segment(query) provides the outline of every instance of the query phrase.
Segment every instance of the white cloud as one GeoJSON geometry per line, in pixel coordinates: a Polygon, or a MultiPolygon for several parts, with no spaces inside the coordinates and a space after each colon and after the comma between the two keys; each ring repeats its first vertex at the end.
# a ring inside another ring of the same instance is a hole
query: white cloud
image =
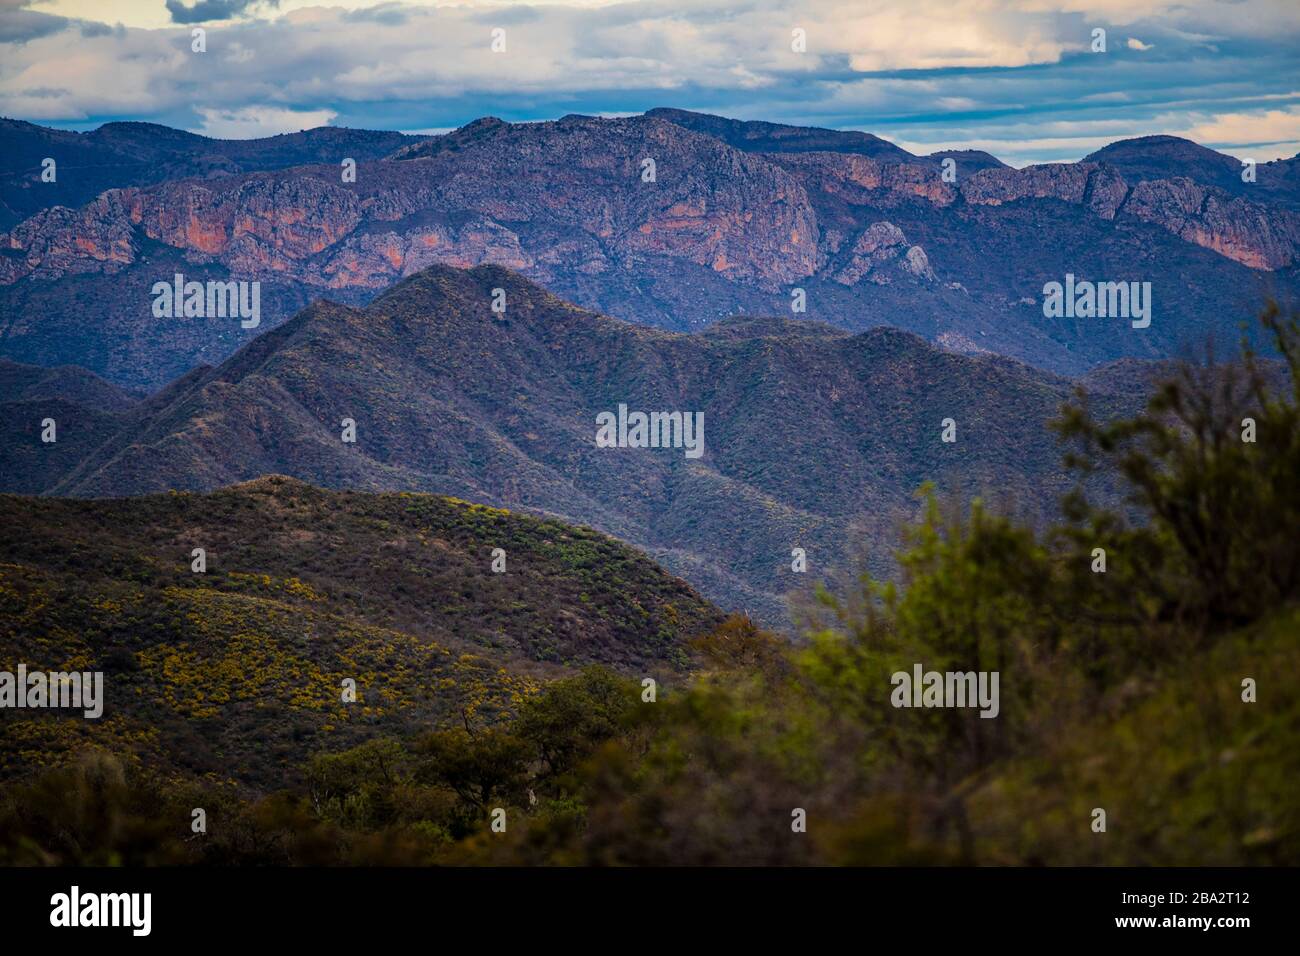
{"type": "Polygon", "coordinates": [[[519,3],[484,0],[284,0],[247,7],[256,22],[239,19],[209,26],[207,55],[190,53],[188,28],[156,21],[163,4],[106,0],[39,0],[41,10],[129,25],[97,34],[71,28],[0,46],[0,113],[39,122],[144,117],[220,135],[265,135],[334,120],[352,126],[440,129],[487,114],[544,119],[567,112],[612,113],[666,104],[750,118],[865,129],[921,148],[981,146],[1011,162],[1077,157],[1116,138],[1168,131],[1218,143],[1288,143],[1298,138],[1288,103],[1300,97],[1285,81],[1296,72],[1300,35],[1300,4],[1292,0],[899,0],[664,0],[519,3]],[[1136,53],[1068,58],[1085,46],[1092,25],[1106,25],[1136,53]],[[492,54],[489,30],[498,24],[507,30],[508,53],[492,54]],[[790,50],[791,29],[807,30],[807,53],[790,50]]]}
{"type": "Polygon", "coordinates": [[[1300,105],[1283,110],[1270,110],[1254,113],[1226,113],[1207,118],[1188,127],[1178,134],[1242,157],[1249,156],[1260,161],[1266,161],[1276,158],[1288,158],[1300,151],[1300,105]]]}
{"type": "Polygon", "coordinates": [[[241,109],[223,110],[200,108],[202,123],[193,132],[212,137],[227,139],[247,139],[293,132],[330,124],[337,114],[330,110],[298,111],[268,107],[246,107],[241,109]]]}
{"type": "Polygon", "coordinates": [[[1203,116],[1181,112],[1166,113],[1148,119],[1140,130],[1134,130],[1129,122],[1121,120],[1030,122],[1010,122],[951,130],[935,128],[933,138],[916,139],[914,135],[889,136],[889,130],[873,130],[914,153],[925,154],[945,149],[984,149],[1010,165],[1019,167],[1040,162],[1074,161],[1117,140],[1142,135],[1170,135],[1186,138],[1233,156],[1254,158],[1261,162],[1294,156],[1300,149],[1300,106],[1288,109],[1203,116]]]}

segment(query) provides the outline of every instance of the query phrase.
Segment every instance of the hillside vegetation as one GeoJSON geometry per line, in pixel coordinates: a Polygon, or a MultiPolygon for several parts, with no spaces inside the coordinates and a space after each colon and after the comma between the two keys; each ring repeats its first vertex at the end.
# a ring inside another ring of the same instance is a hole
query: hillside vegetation
{"type": "Polygon", "coordinates": [[[0,774],[12,778],[36,765],[61,763],[84,746],[102,748],[137,766],[274,788],[293,778],[304,753],[419,727],[487,724],[512,711],[545,680],[570,667],[601,662],[668,679],[688,663],[687,642],[721,620],[721,613],[631,548],[592,531],[432,495],[329,492],[275,476],[210,494],[178,494],[93,502],[0,496],[0,669],[104,670],[107,700],[99,721],[29,710],[0,710],[0,774]],[[356,680],[357,703],[342,702],[342,680],[356,680]],[[192,571],[194,548],[205,549],[206,571],[192,571]],[[492,572],[493,549],[504,550],[505,572],[492,572]]]}
{"type": "Polygon", "coordinates": [[[1272,388],[1252,357],[1227,369],[1183,366],[1155,389],[1145,410],[1129,419],[1098,421],[1082,396],[1055,424],[1072,445],[1067,465],[1082,477],[1099,468],[1115,469],[1127,484],[1124,510],[1095,502],[1081,489],[1067,498],[1064,522],[1042,530],[979,503],[959,507],[923,489],[921,514],[901,543],[897,583],[864,578],[856,588],[823,598],[794,646],[734,615],[692,644],[698,668],[690,681],[651,698],[635,675],[596,665],[553,682],[487,721],[371,735],[357,746],[299,751],[301,774],[275,793],[248,795],[201,781],[172,781],[97,751],[11,785],[0,803],[0,858],[13,862],[535,864],[1297,864],[1300,855],[1300,522],[1300,323],[1269,311],[1262,319],[1291,370],[1286,390],[1272,388]],[[929,669],[998,672],[1001,690],[997,718],[983,719],[975,709],[891,707],[893,673],[929,669]],[[207,833],[190,832],[194,807],[209,810],[207,833]]]}

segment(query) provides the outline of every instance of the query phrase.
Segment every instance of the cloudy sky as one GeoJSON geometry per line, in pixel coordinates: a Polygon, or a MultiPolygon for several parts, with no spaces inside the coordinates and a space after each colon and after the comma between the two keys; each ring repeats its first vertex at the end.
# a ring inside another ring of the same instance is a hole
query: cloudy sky
{"type": "Polygon", "coordinates": [[[523,3],[504,0],[0,0],[0,115],[60,127],[86,130],[112,120],[148,120],[225,138],[267,135],[325,124],[438,132],[489,114],[513,121],[557,118],[567,113],[622,114],[667,105],[737,117],[874,132],[920,153],[951,147],[983,148],[1014,164],[1076,159],[1115,139],[1159,133],[1185,136],[1235,155],[1263,161],[1300,152],[1300,0],[576,0],[523,3]],[[191,52],[191,29],[206,29],[207,53],[191,52]],[[491,50],[493,30],[505,30],[505,52],[491,50]],[[1105,53],[1091,51],[1097,28],[1105,30],[1105,53]],[[806,51],[791,49],[795,30],[806,34],[806,51]]]}

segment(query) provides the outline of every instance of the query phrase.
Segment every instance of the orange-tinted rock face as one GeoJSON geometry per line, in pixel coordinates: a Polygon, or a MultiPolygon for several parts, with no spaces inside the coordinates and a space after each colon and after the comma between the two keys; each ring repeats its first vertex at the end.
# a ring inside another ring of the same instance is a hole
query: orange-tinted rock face
{"type": "Polygon", "coordinates": [[[328,148],[317,165],[257,172],[213,164],[208,175],[105,191],[72,208],[45,208],[0,232],[0,350],[13,357],[86,365],[138,387],[154,388],[200,363],[214,363],[319,297],[356,305],[430,265],[503,265],[580,305],[629,321],[683,331],[700,329],[726,316],[786,314],[804,304],[807,318],[858,331],[884,322],[929,337],[951,333],[964,351],[973,345],[1068,374],[1129,355],[1174,354],[1179,340],[1237,325],[1223,303],[1243,304],[1263,285],[1247,269],[1280,271],[1267,282],[1286,297],[1296,286],[1297,229],[1286,183],[1274,176],[1274,191],[1173,178],[1177,155],[1153,176],[1101,161],[1010,169],[979,153],[915,157],[879,141],[816,131],[758,129],[759,149],[651,116],[612,120],[577,118],[538,124],[480,123],[403,149],[401,157],[362,160],[356,181],[345,183],[328,148]],[[1139,337],[1120,327],[1046,327],[1035,299],[1045,282],[1066,275],[1154,281],[1157,309],[1152,328],[1139,337]],[[192,280],[262,280],[260,328],[203,319],[159,323],[151,314],[151,286],[181,271],[192,280]]]}
{"type": "Polygon", "coordinates": [[[26,253],[20,263],[14,263],[8,282],[34,273],[39,277],[55,277],[59,275],[114,271],[135,261],[135,236],[127,207],[120,196],[111,191],[78,211],[56,206],[43,211],[15,227],[7,236],[6,247],[26,253]]]}
{"type": "MultiPolygon", "coordinates": [[[[1131,187],[1112,167],[1090,162],[981,170],[945,182],[937,161],[892,161],[838,152],[749,153],[659,118],[581,119],[518,126],[488,121],[399,151],[398,157],[362,165],[356,183],[342,183],[334,164],[107,191],[79,210],[49,208],[12,228],[2,245],[22,253],[0,262],[0,284],[24,278],[112,272],[132,264],[144,238],[211,259],[243,278],[278,277],[313,287],[376,289],[429,264],[502,264],[543,282],[622,269],[636,282],[650,261],[688,264],[768,293],[818,275],[867,277],[874,267],[840,248],[894,208],[933,209],[936,217],[1027,202],[1055,201],[1079,208],[1079,215],[1111,220],[1133,217],[1254,269],[1279,269],[1297,262],[1300,232],[1296,214],[1185,180],[1150,180],[1131,187]],[[824,222],[819,218],[827,205],[859,210],[824,222]]],[[[902,250],[915,279],[943,272],[942,250],[935,260],[902,250]]]]}
{"type": "Polygon", "coordinates": [[[1209,249],[1252,268],[1273,270],[1295,263],[1300,242],[1296,215],[1285,210],[1267,208],[1187,180],[1160,180],[1140,183],[1132,189],[1112,167],[1090,163],[1037,165],[1020,170],[1005,168],[984,169],[960,179],[956,186],[943,183],[938,166],[881,163],[863,156],[829,153],[805,153],[770,157],[792,171],[808,189],[818,189],[852,204],[888,206],[905,197],[921,198],[941,209],[960,199],[974,206],[993,206],[1039,199],[1051,199],[1085,207],[1103,220],[1126,214],[1163,227],[1184,240],[1209,249]]]}
{"type": "Polygon", "coordinates": [[[1245,199],[1230,197],[1216,188],[1203,186],[1187,179],[1142,181],[1133,190],[1124,211],[1144,221],[1158,223],[1188,241],[1203,246],[1252,268],[1274,270],[1297,262],[1297,250],[1300,246],[1300,217],[1286,210],[1271,209],[1245,199]]]}
{"type": "MultiPolygon", "coordinates": [[[[409,271],[412,261],[475,264],[488,261],[534,272],[545,280],[548,248],[588,235],[598,247],[580,254],[584,270],[634,252],[684,259],[725,273],[729,277],[771,288],[815,272],[818,224],[802,187],[781,168],[660,120],[615,121],[575,120],[529,128],[483,127],[456,151],[364,166],[355,185],[336,182],[316,168],[207,181],[179,181],[147,189],[122,191],[121,213],[115,217],[103,210],[88,215],[97,229],[133,230],[173,247],[214,256],[231,268],[252,274],[296,272],[303,282],[334,286],[355,282],[368,287],[409,271]],[[365,226],[382,221],[393,225],[394,239],[376,244],[365,226]],[[523,239],[510,224],[528,222],[541,226],[534,241],[523,239]],[[656,181],[643,180],[643,160],[655,159],[656,181]],[[476,225],[450,226],[458,216],[476,225]],[[412,258],[412,237],[422,250],[412,258]]],[[[46,252],[64,246],[45,234],[72,224],[41,221],[14,235],[18,247],[33,251],[35,264],[62,271],[75,271],[68,254],[50,258],[46,252]]],[[[87,240],[78,269],[92,269],[99,240],[87,240]]]]}
{"type": "Polygon", "coordinates": [[[443,226],[430,227],[404,234],[393,231],[349,237],[332,250],[324,264],[310,272],[311,281],[335,288],[363,287],[377,289],[385,287],[402,278],[436,263],[464,268],[487,263],[504,265],[522,271],[534,267],[534,260],[520,248],[518,236],[488,220],[474,220],[457,229],[443,226]]]}
{"type": "Polygon", "coordinates": [[[192,213],[184,228],[183,247],[213,254],[217,254],[225,250],[228,238],[223,224],[204,219],[192,213]]]}

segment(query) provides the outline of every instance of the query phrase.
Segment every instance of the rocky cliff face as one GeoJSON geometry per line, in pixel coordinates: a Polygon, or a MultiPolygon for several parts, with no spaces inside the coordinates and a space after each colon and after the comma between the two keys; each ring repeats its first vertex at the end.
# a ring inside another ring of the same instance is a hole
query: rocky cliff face
{"type": "Polygon", "coordinates": [[[1161,227],[1182,239],[1211,250],[1253,269],[1275,270],[1294,264],[1300,256],[1300,216],[1287,209],[1275,208],[1230,194],[1219,187],[1202,185],[1184,177],[1141,181],[1131,187],[1112,167],[1083,163],[1066,166],[1037,166],[1018,171],[986,170],[975,174],[960,190],[968,203],[992,205],[1029,198],[1049,198],[1086,207],[1104,220],[1126,215],[1161,227]]]}
{"type": "Polygon", "coordinates": [[[793,154],[769,154],[767,158],[792,172],[810,191],[825,191],[854,204],[886,207],[911,198],[920,198],[940,208],[951,205],[959,197],[958,189],[943,181],[937,168],[914,164],[883,163],[865,156],[826,152],[809,152],[793,154]]]}
{"type": "Polygon", "coordinates": [[[889,222],[879,222],[872,225],[859,236],[851,248],[848,262],[834,274],[834,281],[851,287],[864,279],[879,285],[889,284],[897,273],[931,282],[936,279],[924,250],[917,246],[909,245],[901,229],[889,222]]]}
{"type": "Polygon", "coordinates": [[[819,189],[851,204],[889,208],[916,197],[942,210],[959,201],[983,207],[1038,200],[1055,200],[1080,207],[1107,221],[1125,214],[1163,228],[1187,242],[1194,243],[1256,270],[1278,270],[1300,260],[1300,217],[1295,212],[1231,194],[1222,188],[1199,184],[1185,177],[1140,181],[1131,186],[1113,167],[1089,162],[1033,166],[1023,169],[981,168],[963,179],[957,165],[958,184],[944,183],[935,171],[924,166],[881,163],[863,156],[823,153],[771,157],[794,173],[809,190],[819,189]]]}
{"type": "Polygon", "coordinates": [[[42,212],[20,224],[0,240],[0,246],[15,253],[0,259],[0,282],[11,283],[30,275],[39,279],[57,279],[69,274],[112,273],[135,262],[138,236],[130,215],[129,196],[121,190],[107,192],[79,210],[57,206],[42,212]]]}
{"type": "Polygon", "coordinates": [[[1139,182],[1131,192],[1124,212],[1144,221],[1157,223],[1185,240],[1212,250],[1254,269],[1277,270],[1294,264],[1300,256],[1300,216],[1290,210],[1274,209],[1244,198],[1234,197],[1218,187],[1201,185],[1182,177],[1174,179],[1139,182]]]}
{"type": "Polygon", "coordinates": [[[771,291],[816,273],[821,229],[807,192],[815,188],[851,203],[886,208],[918,198],[942,210],[958,202],[986,206],[1049,199],[1077,205],[1106,220],[1127,214],[1255,269],[1277,270],[1300,258],[1300,216],[1184,177],[1128,182],[1112,167],[1091,162],[979,169],[948,184],[929,161],[888,162],[849,152],[747,153],[659,118],[595,119],[574,116],[554,123],[514,126],[490,119],[398,151],[380,168],[364,168],[357,184],[342,183],[336,169],[300,169],[292,176],[262,174],[111,190],[77,211],[55,206],[15,226],[2,240],[14,254],[3,260],[0,281],[114,270],[134,262],[138,235],[216,259],[236,271],[253,275],[290,272],[309,285],[379,287],[436,262],[463,266],[495,261],[551,282],[562,269],[599,275],[638,255],[674,257],[771,291]],[[415,222],[420,213],[461,221],[415,222]]]}
{"type": "Polygon", "coordinates": [[[300,281],[323,286],[359,284],[378,289],[433,263],[468,265],[489,261],[532,272],[545,282],[564,268],[599,274],[641,254],[677,258],[713,270],[725,278],[773,289],[815,272],[818,228],[804,189],[782,169],[708,138],[659,120],[606,121],[576,118],[531,128],[497,123],[475,123],[450,141],[402,151],[379,171],[364,166],[355,185],[342,183],[337,171],[312,168],[290,178],[261,174],[203,182],[170,182],[151,189],[113,189],[77,212],[55,206],[12,229],[4,244],[22,255],[8,260],[5,282],[33,273],[54,278],[66,273],[111,272],[135,261],[136,235],[213,258],[248,278],[291,271],[300,281]],[[418,222],[421,213],[447,221],[418,222]]]}
{"type": "Polygon", "coordinates": [[[1300,157],[1255,163],[1248,173],[1246,160],[1219,153],[1188,140],[1170,136],[1146,136],[1116,142],[1086,157],[1085,161],[1106,165],[1115,170],[1130,184],[1156,180],[1190,179],[1204,186],[1213,186],[1231,195],[1300,211],[1300,157]]]}
{"type": "Polygon", "coordinates": [[[1187,178],[1128,178],[1108,163],[1051,164],[1013,171],[977,154],[953,154],[955,181],[949,182],[937,157],[916,157],[873,137],[658,111],[648,116],[608,119],[575,116],[536,125],[483,119],[450,134],[400,146],[383,159],[360,162],[355,182],[344,182],[338,162],[113,188],[81,206],[43,208],[0,236],[0,350],[23,361],[80,363],[129,385],[157,385],[201,361],[221,360],[241,339],[221,325],[156,327],[149,313],[149,286],[182,270],[188,277],[261,281],[265,330],[320,294],[358,305],[399,279],[432,265],[505,265],[586,306],[645,324],[690,330],[736,313],[789,314],[792,288],[805,289],[809,316],[857,330],[886,322],[935,338],[942,335],[1068,373],[1125,356],[1159,356],[1227,321],[1216,295],[1257,290],[1250,273],[1273,272],[1282,293],[1298,283],[1292,270],[1300,255],[1300,214],[1268,198],[1285,193],[1285,176],[1268,173],[1273,192],[1238,194],[1187,178]],[[1141,341],[1096,328],[1049,328],[1027,308],[1046,282],[1067,272],[1104,278],[1163,278],[1158,294],[1165,322],[1141,341]],[[1144,275],[1115,276],[1116,262],[1144,275]],[[135,351],[137,339],[154,349],[148,357],[135,351]]]}

